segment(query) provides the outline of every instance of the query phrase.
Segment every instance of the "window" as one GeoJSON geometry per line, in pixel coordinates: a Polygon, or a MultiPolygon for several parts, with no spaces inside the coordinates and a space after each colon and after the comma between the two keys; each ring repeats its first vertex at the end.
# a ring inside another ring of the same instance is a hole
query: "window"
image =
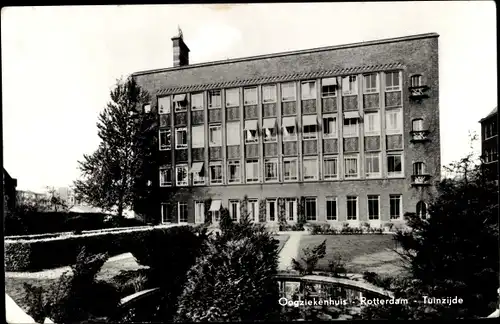
{"type": "Polygon", "coordinates": [[[179,95],[174,95],[173,101],[174,105],[174,111],[177,112],[182,112],[187,111],[187,98],[186,94],[177,94],[179,95]]]}
{"type": "Polygon", "coordinates": [[[172,170],[170,166],[163,166],[161,167],[160,168],[160,187],[171,186],[172,184],[172,170]]]}
{"type": "Polygon", "coordinates": [[[398,72],[389,72],[385,74],[386,78],[386,86],[385,90],[388,91],[400,91],[401,89],[401,82],[400,73],[398,72]]]}
{"type": "Polygon", "coordinates": [[[368,219],[371,220],[378,220],[379,218],[379,196],[377,195],[368,195],[368,219]]]}
{"type": "Polygon", "coordinates": [[[185,128],[178,128],[174,131],[176,132],[175,144],[175,148],[178,149],[183,149],[187,148],[187,129],[185,128]]]}
{"type": "Polygon", "coordinates": [[[413,175],[422,175],[426,174],[426,168],[425,163],[421,162],[417,162],[413,163],[413,175]]]}
{"type": "Polygon", "coordinates": [[[335,197],[327,197],[326,200],[326,217],[328,221],[333,221],[337,220],[337,202],[335,197]]]}
{"type": "Polygon", "coordinates": [[[337,179],[338,175],[338,169],[337,164],[338,166],[338,161],[336,157],[324,157],[324,169],[323,171],[325,180],[332,179],[337,179]]]}
{"type": "Polygon", "coordinates": [[[358,135],[358,120],[355,118],[345,118],[344,121],[343,126],[344,124],[343,131],[343,137],[357,137],[358,135]]]}
{"type": "Polygon", "coordinates": [[[380,134],[380,121],[379,114],[380,113],[377,112],[373,113],[365,113],[365,119],[364,117],[365,122],[365,126],[364,131],[365,131],[365,135],[376,135],[380,134]]]}
{"type": "Polygon", "coordinates": [[[357,220],[357,197],[355,196],[347,196],[347,220],[357,220]]]}
{"type": "Polygon", "coordinates": [[[297,139],[296,130],[296,126],[286,126],[284,127],[283,128],[283,141],[296,141],[297,139]]]}
{"type": "Polygon", "coordinates": [[[402,168],[402,155],[400,154],[392,154],[387,156],[388,174],[389,177],[399,176],[403,175],[402,168]]]}
{"type": "Polygon", "coordinates": [[[358,176],[358,157],[356,156],[346,156],[344,157],[345,165],[345,178],[357,178],[358,176]]]}
{"type": "Polygon", "coordinates": [[[176,186],[187,186],[188,184],[188,167],[186,166],[176,166],[176,186]]]}
{"type": "Polygon", "coordinates": [[[278,164],[277,160],[266,160],[265,163],[265,181],[278,181],[278,164]]]}
{"type": "Polygon", "coordinates": [[[297,200],[294,198],[286,198],[285,203],[285,216],[287,221],[292,221],[292,222],[296,220],[297,208],[297,200]]]}
{"type": "Polygon", "coordinates": [[[264,142],[276,142],[277,138],[276,121],[275,119],[264,119],[263,123],[264,137],[264,142]]]}
{"type": "Polygon", "coordinates": [[[188,212],[187,203],[183,202],[178,202],[178,222],[181,223],[187,223],[188,221],[188,212]]]}
{"type": "Polygon", "coordinates": [[[410,79],[411,87],[418,87],[422,85],[422,76],[420,75],[412,75],[410,79]]]}
{"type": "Polygon", "coordinates": [[[419,201],[416,206],[416,212],[417,216],[421,218],[422,219],[427,219],[427,206],[425,202],[421,201],[419,201]]]}
{"type": "Polygon", "coordinates": [[[276,86],[274,85],[264,85],[266,86],[262,86],[262,102],[265,103],[271,103],[276,102],[276,86]]]}
{"type": "Polygon", "coordinates": [[[248,202],[248,209],[249,219],[255,222],[255,221],[259,221],[257,217],[259,209],[258,208],[258,200],[256,199],[249,199],[248,202]]]}
{"type": "Polygon", "coordinates": [[[357,77],[355,76],[347,76],[342,78],[342,93],[345,95],[356,95],[357,93],[357,77]]]}
{"type": "Polygon", "coordinates": [[[267,199],[266,201],[266,205],[267,221],[272,222],[278,221],[277,220],[277,203],[276,199],[267,199]]]}
{"type": "Polygon", "coordinates": [[[316,82],[314,81],[309,81],[305,82],[302,82],[301,85],[301,90],[302,100],[313,99],[317,98],[316,97],[316,82]]]}
{"type": "Polygon", "coordinates": [[[374,178],[379,177],[381,176],[380,169],[380,158],[379,154],[366,154],[365,157],[365,167],[366,177],[369,178],[374,178]]]}
{"type": "Polygon", "coordinates": [[[400,219],[401,217],[401,211],[402,209],[401,204],[402,202],[401,195],[390,195],[390,219],[400,219]]]}
{"type": "Polygon", "coordinates": [[[205,183],[205,178],[201,171],[199,172],[193,172],[193,185],[204,185],[205,183]]]}
{"type": "Polygon", "coordinates": [[[204,202],[196,201],[195,202],[195,223],[200,224],[205,222],[205,209],[204,202]]]}
{"type": "Polygon", "coordinates": [[[226,123],[226,145],[228,146],[237,145],[241,145],[240,141],[241,137],[240,132],[240,123],[236,122],[237,123],[226,123]]]}
{"type": "Polygon", "coordinates": [[[414,119],[412,122],[412,130],[415,131],[422,131],[424,130],[423,123],[423,119],[419,119],[414,119]]]}
{"type": "Polygon", "coordinates": [[[336,138],[337,136],[337,127],[336,118],[331,116],[329,116],[323,118],[323,138],[336,138]]]}
{"type": "Polygon", "coordinates": [[[226,107],[235,107],[239,106],[240,102],[239,101],[239,90],[238,88],[234,88],[232,89],[227,89],[225,93],[226,97],[225,98],[226,103],[226,107]]]}
{"type": "Polygon", "coordinates": [[[258,160],[247,160],[246,163],[246,182],[250,183],[251,182],[258,182],[259,180],[259,164],[258,160]]]}
{"type": "Polygon", "coordinates": [[[171,133],[170,129],[160,129],[159,132],[159,139],[160,151],[165,150],[169,150],[171,149],[171,145],[170,138],[171,133]]]}
{"type": "Polygon", "coordinates": [[[282,94],[281,92],[283,102],[290,101],[295,101],[296,99],[296,94],[295,83],[293,82],[289,82],[287,83],[283,83],[281,84],[281,88],[282,94]]]}
{"type": "Polygon", "coordinates": [[[236,161],[228,161],[228,182],[231,183],[240,183],[241,179],[240,172],[240,161],[234,160],[236,161]]]}
{"type": "Polygon", "coordinates": [[[170,113],[171,105],[171,100],[170,96],[165,96],[167,97],[162,97],[158,98],[158,110],[159,114],[166,114],[170,113]]]}
{"type": "Polygon", "coordinates": [[[209,131],[209,141],[210,147],[217,147],[222,146],[222,135],[221,126],[219,125],[215,126],[210,126],[209,131]]]}
{"type": "Polygon", "coordinates": [[[303,162],[303,168],[304,180],[316,180],[318,176],[318,171],[317,160],[318,159],[315,158],[311,159],[304,159],[303,162]]]}
{"type": "Polygon", "coordinates": [[[244,105],[256,105],[258,100],[257,95],[257,87],[253,87],[249,88],[245,88],[244,91],[244,105]]]}
{"type": "Polygon", "coordinates": [[[166,203],[161,203],[161,215],[162,223],[171,223],[172,221],[172,216],[169,211],[169,205],[166,203]]]}
{"type": "Polygon", "coordinates": [[[372,74],[364,75],[364,93],[374,93],[378,92],[378,75],[374,73],[375,74],[372,74]]]}
{"type": "Polygon", "coordinates": [[[257,130],[246,130],[245,133],[245,143],[257,143],[258,141],[258,137],[257,130]]]}
{"type": "Polygon", "coordinates": [[[321,92],[323,98],[328,97],[332,97],[336,96],[337,79],[334,77],[330,78],[328,78],[322,79],[322,83],[321,92]]]}
{"type": "Polygon", "coordinates": [[[316,203],[316,198],[312,198],[308,197],[309,198],[305,198],[304,202],[306,220],[309,221],[315,221],[317,216],[316,203]]]}
{"type": "Polygon", "coordinates": [[[212,213],[212,218],[214,223],[215,222],[216,223],[220,221],[220,216],[221,202],[222,204],[221,200],[212,200],[211,205],[209,211],[210,212],[212,213]]]}
{"type": "Polygon", "coordinates": [[[205,130],[203,125],[199,126],[192,126],[191,139],[192,137],[192,145],[191,143],[192,148],[204,148],[205,144],[204,140],[205,130]]]}
{"type": "Polygon", "coordinates": [[[210,165],[210,184],[221,184],[223,183],[223,179],[222,166],[221,164],[214,164],[210,165]]]}
{"type": "Polygon", "coordinates": [[[229,205],[229,214],[231,219],[236,222],[237,221],[240,219],[240,202],[237,200],[230,200],[229,205]]]}
{"type": "Polygon", "coordinates": [[[304,140],[311,139],[316,139],[317,137],[317,125],[304,125],[303,128],[303,138],[304,140]]]}
{"type": "Polygon", "coordinates": [[[150,113],[151,111],[151,104],[145,104],[143,107],[144,114],[145,113],[150,113]]]}
{"type": "Polygon", "coordinates": [[[221,106],[221,90],[212,90],[208,92],[209,106],[209,108],[220,108],[221,106]]]}
{"type": "Polygon", "coordinates": [[[285,159],[283,162],[283,173],[284,181],[293,181],[298,179],[298,164],[296,159],[285,159]]]}
{"type": "Polygon", "coordinates": [[[402,127],[401,110],[399,109],[396,109],[392,110],[386,111],[386,133],[388,134],[392,134],[401,133],[402,131],[402,127]]]}
{"type": "Polygon", "coordinates": [[[497,135],[497,122],[494,120],[491,121],[484,125],[485,133],[485,134],[484,138],[487,139],[497,135]]]}
{"type": "Polygon", "coordinates": [[[195,93],[191,95],[191,109],[194,110],[202,110],[204,107],[204,102],[203,93],[195,93]]]}

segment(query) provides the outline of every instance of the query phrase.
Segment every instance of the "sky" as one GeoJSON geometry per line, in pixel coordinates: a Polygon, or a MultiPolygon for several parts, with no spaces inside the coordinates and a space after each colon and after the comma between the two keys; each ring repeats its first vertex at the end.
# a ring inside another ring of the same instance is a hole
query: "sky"
{"type": "Polygon", "coordinates": [[[95,150],[99,143],[96,124],[98,115],[109,100],[109,93],[117,79],[138,71],[172,66],[172,37],[176,35],[178,26],[182,29],[185,41],[189,47],[191,64],[225,59],[351,43],[432,32],[439,34],[441,156],[442,164],[447,164],[469,153],[468,132],[480,132],[479,120],[490,112],[497,104],[496,8],[494,1],[420,2],[262,4],[206,5],[6,7],[1,10],[3,164],[11,176],[18,179],[18,189],[37,190],[46,186],[68,186],[79,177],[78,160],[95,150]]]}

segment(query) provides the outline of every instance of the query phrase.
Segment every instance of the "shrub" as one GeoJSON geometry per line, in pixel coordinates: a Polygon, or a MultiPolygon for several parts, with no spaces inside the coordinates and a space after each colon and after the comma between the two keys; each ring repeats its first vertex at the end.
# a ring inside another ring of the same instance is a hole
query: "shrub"
{"type": "Polygon", "coordinates": [[[328,267],[331,275],[335,277],[340,277],[345,276],[346,272],[347,274],[346,265],[344,261],[343,263],[341,256],[338,254],[332,258],[328,263],[328,267]]]}
{"type": "Polygon", "coordinates": [[[315,269],[318,262],[321,259],[326,255],[326,240],[316,246],[311,248],[307,247],[302,250],[303,254],[303,257],[301,257],[301,261],[297,261],[296,259],[292,258],[292,266],[294,270],[299,272],[301,275],[305,275],[312,274],[313,270],[315,269]]]}
{"type": "Polygon", "coordinates": [[[310,231],[312,235],[322,234],[323,232],[323,230],[321,226],[317,224],[311,224],[310,226],[311,230],[310,231]]]}

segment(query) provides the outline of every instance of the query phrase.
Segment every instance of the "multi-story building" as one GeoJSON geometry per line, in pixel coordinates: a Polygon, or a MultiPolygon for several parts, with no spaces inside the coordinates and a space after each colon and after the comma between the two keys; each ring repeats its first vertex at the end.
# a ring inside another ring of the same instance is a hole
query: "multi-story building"
{"type": "Polygon", "coordinates": [[[499,169],[498,168],[498,129],[497,125],[498,119],[498,112],[496,106],[488,115],[479,121],[481,124],[481,148],[483,164],[482,165],[484,169],[486,175],[489,179],[494,180],[498,180],[499,169]]]}
{"type": "Polygon", "coordinates": [[[7,171],[3,167],[3,184],[4,206],[4,211],[11,211],[15,208],[17,199],[16,196],[17,179],[11,177],[7,171]]]}
{"type": "Polygon", "coordinates": [[[368,222],[376,226],[390,221],[399,222],[407,211],[426,217],[426,204],[440,179],[439,82],[438,65],[438,34],[431,33],[404,37],[189,65],[189,50],[181,34],[173,39],[174,67],[133,73],[133,78],[151,94],[151,101],[143,110],[158,114],[159,149],[163,154],[159,171],[159,189],[164,191],[163,200],[157,203],[164,222],[199,223],[210,211],[212,221],[217,221],[221,207],[228,208],[232,219],[239,219],[241,201],[246,194],[249,202],[248,210],[255,221],[273,224],[284,218],[291,224],[303,216],[307,221],[336,224],[368,222]],[[177,194],[171,203],[168,197],[173,188],[177,194]]]}

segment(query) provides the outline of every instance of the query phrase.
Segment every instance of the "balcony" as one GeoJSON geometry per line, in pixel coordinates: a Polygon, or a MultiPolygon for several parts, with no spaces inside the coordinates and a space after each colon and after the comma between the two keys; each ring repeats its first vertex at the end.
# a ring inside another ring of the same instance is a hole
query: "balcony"
{"type": "Polygon", "coordinates": [[[423,142],[430,141],[429,134],[430,132],[427,130],[417,130],[419,131],[414,130],[409,132],[411,137],[410,142],[415,143],[419,142],[423,142]]]}
{"type": "Polygon", "coordinates": [[[430,182],[431,176],[428,174],[420,174],[416,175],[412,175],[411,178],[411,185],[415,187],[420,186],[430,186],[431,184],[431,180],[430,182]]]}
{"type": "Polygon", "coordinates": [[[420,85],[418,86],[413,86],[409,87],[410,95],[410,99],[415,100],[420,100],[429,97],[427,93],[425,92],[430,89],[428,86],[424,85],[420,85]]]}

